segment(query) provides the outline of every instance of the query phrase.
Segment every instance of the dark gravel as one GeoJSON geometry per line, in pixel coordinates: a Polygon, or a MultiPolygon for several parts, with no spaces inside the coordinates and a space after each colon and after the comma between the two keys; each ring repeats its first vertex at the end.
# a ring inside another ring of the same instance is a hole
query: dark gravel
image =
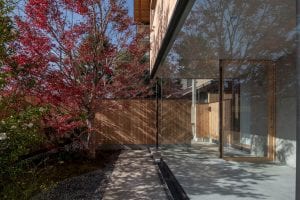
{"type": "Polygon", "coordinates": [[[46,192],[38,194],[31,199],[34,200],[97,200],[102,199],[105,189],[108,183],[113,170],[115,161],[117,160],[119,155],[121,151],[119,150],[115,150],[113,151],[101,151],[97,152],[97,155],[95,161],[98,163],[99,169],[95,171],[89,172],[85,174],[67,179],[58,183],[55,187],[46,192]]]}
{"type": "Polygon", "coordinates": [[[102,198],[105,189],[109,178],[111,173],[114,167],[110,166],[103,169],[92,172],[76,177],[68,179],[59,183],[58,185],[48,192],[40,194],[32,198],[34,200],[94,200],[98,200],[102,198]]]}

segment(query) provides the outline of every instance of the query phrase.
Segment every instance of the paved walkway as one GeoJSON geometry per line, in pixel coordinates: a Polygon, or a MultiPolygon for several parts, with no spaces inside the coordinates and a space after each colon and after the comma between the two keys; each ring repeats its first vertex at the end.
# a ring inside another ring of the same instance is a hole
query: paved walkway
{"type": "Polygon", "coordinates": [[[168,199],[159,178],[157,169],[153,162],[153,160],[150,156],[150,153],[146,150],[126,150],[121,153],[116,163],[108,184],[104,194],[103,200],[117,200],[121,199],[130,200],[137,200],[135,199],[144,200],[161,200],[168,199]]]}
{"type": "Polygon", "coordinates": [[[287,166],[275,164],[256,164],[245,162],[238,162],[226,161],[218,158],[218,146],[214,145],[198,145],[200,146],[188,147],[179,146],[172,148],[163,149],[163,157],[177,179],[184,189],[191,200],[255,200],[259,199],[264,200],[295,200],[295,169],[287,166]]]}

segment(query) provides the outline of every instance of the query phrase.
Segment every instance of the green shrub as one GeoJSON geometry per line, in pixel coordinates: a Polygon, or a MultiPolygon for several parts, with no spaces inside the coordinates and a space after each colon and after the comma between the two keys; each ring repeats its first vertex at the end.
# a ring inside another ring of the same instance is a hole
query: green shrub
{"type": "MultiPolygon", "coordinates": [[[[27,166],[29,164],[19,158],[26,155],[35,150],[39,149],[44,140],[42,135],[40,132],[41,118],[46,109],[41,107],[36,107],[28,106],[22,111],[14,114],[1,120],[0,121],[0,179],[0,193],[8,195],[10,192],[23,191],[17,187],[21,187],[17,178],[19,174],[23,173],[27,166]],[[10,188],[13,186],[14,188],[10,188]]],[[[8,196],[14,196],[13,194],[8,196]]]]}

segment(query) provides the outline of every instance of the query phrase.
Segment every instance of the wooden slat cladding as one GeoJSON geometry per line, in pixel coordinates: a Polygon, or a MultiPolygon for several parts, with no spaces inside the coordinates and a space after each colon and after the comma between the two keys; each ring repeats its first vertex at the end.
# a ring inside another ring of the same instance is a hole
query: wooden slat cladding
{"type": "MultiPolygon", "coordinates": [[[[196,115],[197,123],[197,137],[199,138],[203,138],[207,139],[209,138],[213,140],[219,140],[219,104],[217,101],[216,103],[202,104],[197,104],[197,117],[196,115]]],[[[231,100],[227,100],[223,101],[223,123],[224,139],[224,143],[228,143],[230,144],[232,140],[231,137],[231,100]]]]}
{"type": "Polygon", "coordinates": [[[160,112],[159,116],[160,124],[160,144],[186,144],[190,143],[192,138],[191,117],[191,101],[187,100],[180,100],[164,100],[160,106],[160,112]]]}
{"type": "Polygon", "coordinates": [[[210,106],[209,121],[210,137],[213,140],[219,140],[219,103],[217,102],[218,103],[213,103],[209,104],[210,106]]]}
{"type": "Polygon", "coordinates": [[[150,0],[134,0],[134,19],[136,23],[149,24],[150,24],[150,0]]]}
{"type": "MultiPolygon", "coordinates": [[[[157,129],[156,124],[156,100],[100,100],[97,105],[97,111],[95,116],[96,140],[97,145],[101,144],[140,145],[156,145],[156,133],[157,129]]],[[[191,100],[172,100],[166,99],[162,101],[159,101],[158,110],[158,122],[159,144],[189,144],[193,138],[192,134],[191,117],[191,100]]],[[[197,110],[197,137],[215,140],[218,140],[219,134],[218,130],[219,126],[219,106],[217,101],[216,103],[204,104],[196,104],[197,110]]],[[[225,139],[224,143],[231,143],[232,139],[230,127],[231,123],[231,100],[224,100],[224,114],[223,118],[224,122],[225,139]]]]}
{"type": "MultiPolygon", "coordinates": [[[[96,144],[98,145],[102,144],[139,145],[155,145],[156,141],[156,100],[103,100],[98,102],[97,106],[98,108],[95,117],[95,127],[97,132],[96,137],[96,144]],[[112,109],[106,109],[112,107],[112,109]]],[[[183,144],[188,143],[192,140],[191,125],[191,101],[185,100],[163,100],[162,104],[159,102],[159,144],[183,144]],[[161,107],[163,111],[161,114],[161,107]]]]}
{"type": "Polygon", "coordinates": [[[205,138],[209,139],[210,137],[209,115],[209,111],[210,109],[209,104],[197,104],[196,107],[197,112],[196,116],[197,124],[197,137],[200,138],[205,138]]]}
{"type": "Polygon", "coordinates": [[[154,100],[103,100],[97,104],[98,109],[95,116],[95,127],[97,131],[96,138],[96,142],[99,146],[99,144],[136,144],[134,145],[143,144],[155,144],[155,127],[156,117],[155,113],[156,109],[154,100]],[[111,107],[114,106],[111,110],[105,109],[111,107]]]}

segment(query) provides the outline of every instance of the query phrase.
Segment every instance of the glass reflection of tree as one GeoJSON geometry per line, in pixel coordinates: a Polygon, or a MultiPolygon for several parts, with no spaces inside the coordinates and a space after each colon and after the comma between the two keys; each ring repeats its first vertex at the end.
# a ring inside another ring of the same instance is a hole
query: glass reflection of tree
{"type": "MultiPolygon", "coordinates": [[[[189,78],[219,78],[219,61],[222,59],[225,73],[224,75],[225,81],[237,80],[238,93],[243,86],[243,100],[248,99],[247,111],[239,110],[243,108],[237,108],[237,120],[240,120],[239,112],[244,112],[244,118],[247,112],[252,112],[255,117],[250,120],[249,125],[249,129],[253,136],[258,134],[260,137],[252,139],[252,144],[264,147],[267,144],[265,136],[267,120],[267,108],[269,101],[267,96],[271,90],[268,87],[268,80],[270,73],[267,67],[276,63],[278,73],[288,67],[290,72],[294,65],[296,44],[295,40],[296,32],[296,0],[196,0],[191,12],[187,19],[170,52],[165,63],[164,69],[173,76],[189,78]],[[259,129],[259,124],[264,127],[259,129]]],[[[289,74],[285,73],[288,77],[280,82],[282,86],[279,91],[282,95],[290,87],[294,87],[294,74],[289,74]]],[[[240,134],[239,126],[241,122],[237,121],[235,124],[237,134],[240,134]]],[[[238,102],[237,106],[242,106],[238,102]]],[[[264,155],[267,151],[268,150],[264,150],[264,155]]]]}
{"type": "MultiPolygon", "coordinates": [[[[276,60],[288,54],[292,54],[295,47],[295,28],[296,24],[295,7],[295,0],[255,0],[251,1],[247,0],[197,0],[194,5],[190,14],[187,19],[172,48],[167,59],[173,72],[178,74],[182,73],[193,72],[189,74],[193,77],[202,70],[205,64],[209,65],[212,60],[217,61],[221,59],[234,60],[276,60]]],[[[238,68],[231,68],[237,70],[242,70],[244,74],[246,69],[238,68]]]]}

